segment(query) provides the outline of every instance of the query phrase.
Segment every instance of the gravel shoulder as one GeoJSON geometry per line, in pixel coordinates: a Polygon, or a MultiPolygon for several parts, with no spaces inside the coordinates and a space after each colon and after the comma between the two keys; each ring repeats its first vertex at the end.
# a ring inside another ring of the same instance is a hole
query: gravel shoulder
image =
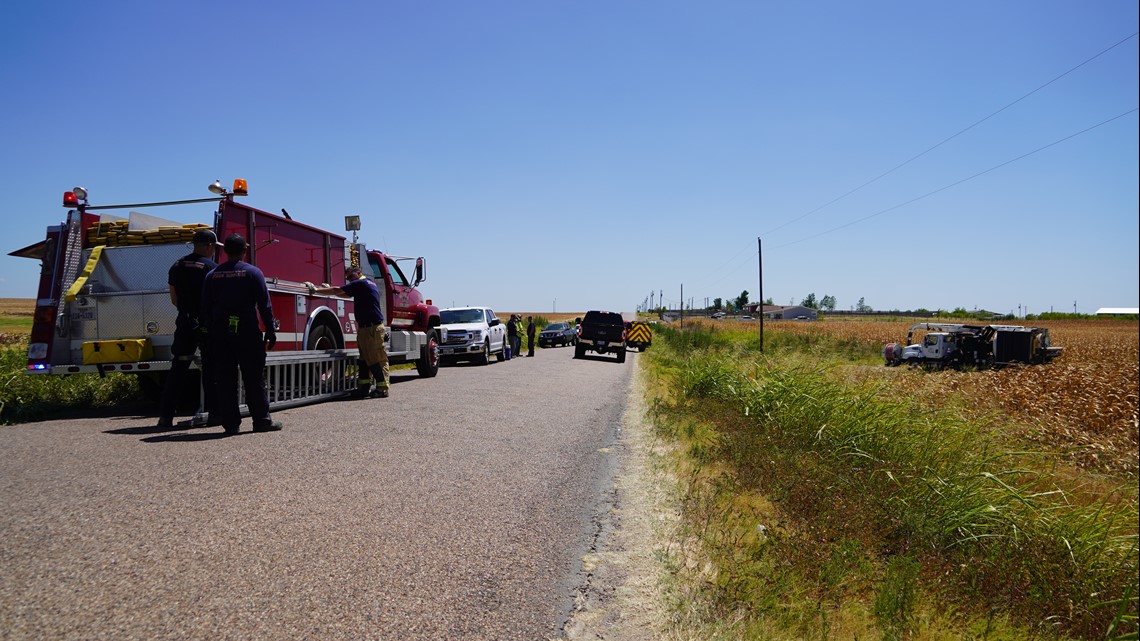
{"type": "Polygon", "coordinates": [[[658,453],[646,415],[644,372],[639,360],[628,391],[626,407],[621,420],[621,434],[615,446],[620,461],[610,497],[597,513],[598,535],[593,549],[582,559],[584,582],[578,589],[574,607],[564,627],[564,638],[573,641],[595,640],[616,641],[652,641],[664,638],[668,620],[663,589],[663,566],[657,557],[663,550],[672,516],[669,511],[667,489],[673,486],[666,474],[654,461],[658,453]]]}

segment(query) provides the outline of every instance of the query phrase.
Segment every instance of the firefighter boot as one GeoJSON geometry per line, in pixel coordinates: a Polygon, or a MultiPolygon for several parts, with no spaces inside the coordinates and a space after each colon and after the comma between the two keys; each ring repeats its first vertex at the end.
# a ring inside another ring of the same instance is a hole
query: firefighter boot
{"type": "Polygon", "coordinates": [[[368,397],[372,384],[372,375],[369,367],[365,364],[363,360],[358,360],[357,364],[358,374],[356,390],[351,394],[355,398],[364,398],[368,397]]]}
{"type": "Polygon", "coordinates": [[[385,398],[389,397],[389,382],[383,375],[383,371],[380,365],[373,365],[370,368],[375,384],[369,394],[369,398],[385,398]]]}

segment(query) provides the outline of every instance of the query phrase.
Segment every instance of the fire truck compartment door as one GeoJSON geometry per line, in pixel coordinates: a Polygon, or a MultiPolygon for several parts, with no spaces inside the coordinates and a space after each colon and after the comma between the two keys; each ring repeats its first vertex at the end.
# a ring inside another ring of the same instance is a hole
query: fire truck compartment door
{"type": "Polygon", "coordinates": [[[150,360],[153,356],[149,339],[121,339],[117,340],[88,341],[83,343],[83,365],[111,363],[136,362],[150,360]]]}
{"type": "Polygon", "coordinates": [[[91,286],[87,293],[116,293],[129,292],[168,291],[167,277],[170,266],[177,260],[191,251],[193,247],[186,243],[167,243],[161,244],[102,248],[102,253],[86,282],[91,286]]]}

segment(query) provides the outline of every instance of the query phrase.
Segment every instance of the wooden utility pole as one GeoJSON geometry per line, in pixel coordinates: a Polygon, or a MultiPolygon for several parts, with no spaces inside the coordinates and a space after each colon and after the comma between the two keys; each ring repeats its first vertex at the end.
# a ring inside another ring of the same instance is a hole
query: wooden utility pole
{"type": "Polygon", "coordinates": [[[762,248],[760,236],[758,237],[758,263],[759,295],[759,335],[760,353],[763,353],[764,335],[764,306],[763,287],[762,264],[762,248]]]}

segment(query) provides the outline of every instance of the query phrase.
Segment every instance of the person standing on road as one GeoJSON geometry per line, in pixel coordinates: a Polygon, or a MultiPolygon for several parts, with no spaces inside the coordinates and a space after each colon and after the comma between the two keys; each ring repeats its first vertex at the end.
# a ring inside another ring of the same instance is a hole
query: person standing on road
{"type": "Polygon", "coordinates": [[[214,231],[207,229],[202,229],[195,232],[192,237],[193,251],[175,262],[168,271],[169,294],[171,303],[178,309],[171,348],[172,360],[161,397],[157,427],[163,428],[172,427],[177,404],[186,376],[196,351],[201,353],[201,382],[205,395],[205,410],[211,414],[209,421],[213,422],[217,420],[213,405],[214,393],[213,373],[208,361],[205,328],[200,319],[202,286],[207,274],[218,266],[213,259],[220,244],[214,231]]]}
{"type": "Polygon", "coordinates": [[[535,337],[536,327],[532,316],[527,316],[527,325],[526,329],[528,346],[528,357],[533,357],[534,355],[535,337]]]}
{"type": "Polygon", "coordinates": [[[238,434],[241,421],[238,393],[238,370],[245,390],[246,400],[255,433],[281,430],[282,423],[271,419],[263,372],[266,361],[266,351],[276,344],[274,320],[263,271],[241,260],[247,248],[246,240],[240,234],[232,234],[226,238],[224,246],[227,260],[208,274],[203,285],[201,314],[207,328],[211,362],[215,369],[215,393],[220,422],[227,434],[238,434]],[[263,336],[258,318],[265,327],[263,336]]]}
{"type": "Polygon", "coordinates": [[[512,356],[520,356],[521,341],[519,333],[519,319],[517,315],[511,313],[507,326],[507,334],[512,356]]]}
{"type": "Polygon", "coordinates": [[[389,363],[386,351],[384,318],[381,306],[379,289],[373,280],[364,276],[359,266],[351,266],[345,272],[346,284],[341,287],[317,287],[311,282],[304,283],[311,294],[346,296],[353,297],[355,318],[358,326],[357,337],[359,353],[365,368],[372,374],[373,386],[367,395],[372,398],[389,398],[389,363]]]}

